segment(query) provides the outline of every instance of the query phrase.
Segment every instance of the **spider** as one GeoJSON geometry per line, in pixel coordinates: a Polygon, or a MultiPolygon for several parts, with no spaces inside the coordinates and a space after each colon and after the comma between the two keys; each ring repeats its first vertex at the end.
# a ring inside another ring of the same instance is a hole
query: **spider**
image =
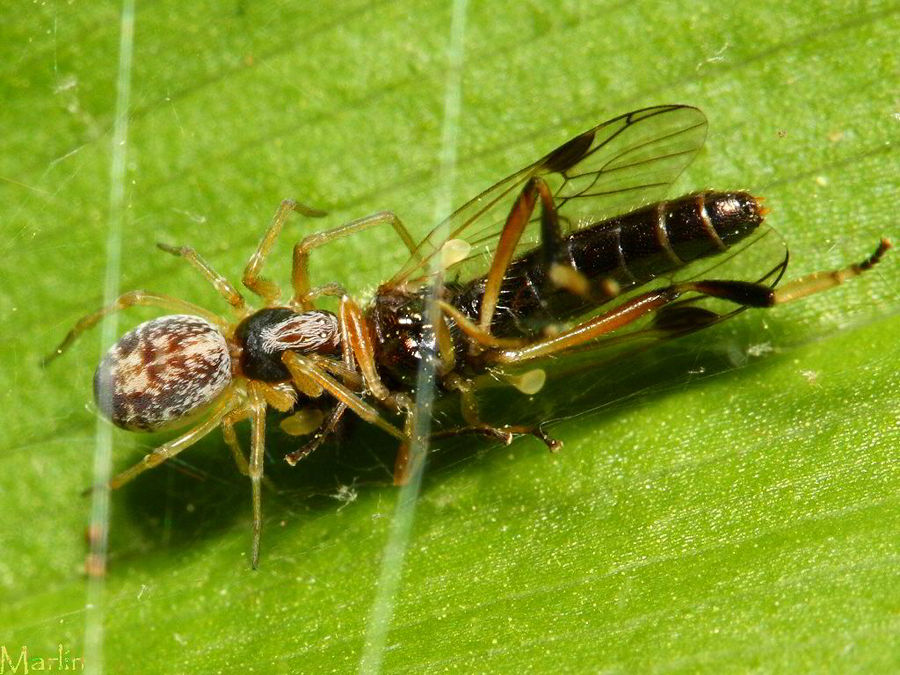
{"type": "Polygon", "coordinates": [[[127,430],[151,432],[192,425],[188,430],[145,455],[139,462],[110,479],[109,489],[116,489],[180,453],[220,426],[240,472],[250,478],[252,489],[252,537],[251,566],[258,567],[262,523],[261,496],[267,406],[289,415],[279,423],[285,432],[297,436],[316,432],[304,446],[284,457],[292,466],[312,452],[333,432],[347,409],[404,442],[408,437],[361,396],[364,387],[376,392],[378,399],[395,412],[409,411],[409,400],[404,394],[389,394],[376,374],[363,311],[338,283],[311,288],[307,268],[310,251],[329,242],[381,224],[391,224],[411,252],[415,246],[402,223],[393,213],[383,212],[349,222],[343,226],[307,236],[293,248],[292,297],[283,303],[279,285],[261,276],[262,268],[291,211],[318,218],[326,214],[289,199],[283,201],[243,271],[242,284],[262,300],[262,308],[256,310],[226,278],[217,272],[192,248],[156,244],[161,250],[187,260],[231,306],[231,319],[179,298],[138,290],[124,293],[111,304],[81,318],[42,364],[46,365],[67,350],[78,337],[108,315],[134,306],[152,306],[174,313],[144,322],[122,336],[107,352],[94,373],[94,397],[102,414],[117,426],[127,430]],[[325,390],[337,401],[324,416],[318,409],[298,408],[298,400],[320,398],[325,390]],[[248,418],[251,424],[251,447],[248,461],[239,443],[233,425],[248,418]],[[340,297],[338,315],[315,308],[315,300],[323,295],[340,297]]]}

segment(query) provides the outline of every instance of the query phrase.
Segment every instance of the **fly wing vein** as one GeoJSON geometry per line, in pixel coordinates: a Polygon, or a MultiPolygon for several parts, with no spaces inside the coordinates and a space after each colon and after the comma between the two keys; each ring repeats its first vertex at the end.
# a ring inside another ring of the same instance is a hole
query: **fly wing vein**
{"type": "MultiPolygon", "coordinates": [[[[693,107],[672,105],[638,110],[608,121],[572,139],[536,162],[501,181],[462,206],[422,240],[416,252],[390,282],[394,284],[422,281],[428,276],[431,260],[448,239],[462,238],[480,252],[456,264],[447,271],[462,280],[482,275],[499,238],[515,196],[529,178],[538,174],[548,182],[555,197],[560,219],[576,228],[594,223],[660,199],[702,146],[706,136],[706,119],[701,111],[693,107]]],[[[517,256],[539,244],[539,213],[535,213],[519,242],[517,256]]]]}

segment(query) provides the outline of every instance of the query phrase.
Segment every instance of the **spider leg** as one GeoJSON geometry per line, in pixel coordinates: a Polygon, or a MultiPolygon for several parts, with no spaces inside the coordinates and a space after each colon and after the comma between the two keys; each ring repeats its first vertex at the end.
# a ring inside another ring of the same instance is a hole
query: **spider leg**
{"type": "Polygon", "coordinates": [[[309,254],[312,250],[335,240],[352,235],[378,225],[390,224],[411,254],[416,255],[416,245],[409,232],[398,216],[389,210],[354,220],[335,228],[306,236],[301,242],[295,245],[293,253],[293,269],[292,273],[293,297],[291,304],[304,309],[312,309],[308,271],[309,254]]]}
{"type": "Polygon", "coordinates": [[[261,485],[264,470],[263,466],[265,443],[266,402],[262,394],[254,387],[254,383],[250,381],[248,389],[250,417],[251,421],[251,446],[249,466],[249,476],[251,481],[252,495],[252,526],[251,567],[255,570],[258,566],[262,524],[261,485]]]}
{"type": "Polygon", "coordinates": [[[294,211],[309,217],[323,217],[325,213],[303,205],[293,200],[284,200],[280,205],[273,219],[259,243],[257,249],[248,261],[243,274],[242,282],[250,291],[263,298],[266,305],[272,305],[277,301],[280,295],[280,290],[277,284],[260,276],[263,265],[272,247],[277,239],[290,212],[294,211]]]}
{"type": "Polygon", "coordinates": [[[191,446],[207,435],[221,424],[223,420],[231,411],[234,401],[234,395],[232,391],[227,395],[223,396],[209,417],[180,436],[158,447],[143,457],[141,461],[112,478],[109,483],[109,489],[117,489],[129,482],[145,471],[157,466],[191,446]]]}
{"type": "MultiPolygon", "coordinates": [[[[382,381],[377,369],[374,346],[371,340],[372,331],[362,309],[351,297],[344,295],[340,300],[339,314],[346,364],[349,369],[357,368],[362,375],[367,389],[381,402],[387,401],[392,394],[382,381]],[[352,357],[347,361],[346,356],[352,357]]],[[[442,315],[435,329],[442,372],[451,372],[455,364],[455,356],[449,326],[442,315]]]]}
{"type": "Polygon", "coordinates": [[[214,270],[193,248],[184,246],[176,247],[161,243],[157,243],[157,247],[163,251],[185,259],[200,272],[203,276],[232,307],[240,316],[247,312],[245,300],[238,290],[223,276],[214,270]]]}
{"type": "MultiPolygon", "coordinates": [[[[250,411],[245,408],[240,409],[233,411],[225,416],[222,421],[222,427],[223,437],[232,454],[238,469],[241,474],[248,477],[250,476],[249,465],[241,447],[234,429],[234,424],[250,417],[250,411]]],[[[270,490],[274,492],[278,492],[277,488],[265,475],[262,479],[263,484],[270,490]]]]}
{"type": "Polygon", "coordinates": [[[382,400],[386,399],[390,393],[387,387],[383,383],[377,371],[375,360],[374,346],[371,341],[370,329],[362,310],[356,302],[345,294],[341,299],[339,309],[339,317],[345,353],[350,353],[363,376],[366,386],[375,398],[382,400]]]}
{"type": "MultiPolygon", "coordinates": [[[[381,402],[399,410],[403,408],[398,397],[392,395],[378,374],[370,328],[360,306],[351,298],[345,294],[341,299],[339,313],[344,349],[344,364],[347,369],[358,369],[368,390],[381,402]]],[[[407,409],[405,430],[399,437],[402,441],[395,465],[395,484],[402,484],[408,477],[410,427],[412,416],[407,409]]],[[[455,357],[448,327],[442,315],[436,329],[439,354],[443,371],[448,372],[452,370],[455,357]]],[[[372,410],[378,417],[371,419],[363,415],[361,410],[355,409],[349,399],[336,397],[366,420],[381,426],[375,419],[384,422],[374,409],[364,412],[369,416],[372,410]]],[[[317,445],[308,450],[304,448],[285,458],[291,463],[313,451],[317,445]]],[[[396,436],[401,432],[393,427],[381,427],[396,436]]],[[[323,381],[316,380],[323,388],[329,389],[323,381]]],[[[320,377],[327,377],[326,373],[320,372],[320,377]]],[[[310,362],[310,366],[315,367],[315,363],[310,362]]],[[[345,391],[354,395],[349,389],[345,391]]],[[[359,398],[359,403],[364,404],[359,398]]]]}
{"type": "Polygon", "coordinates": [[[222,318],[195,304],[171,296],[151,293],[139,290],[134,290],[119,296],[113,303],[79,319],[55,350],[41,361],[41,365],[45,366],[58,356],[65,352],[80,335],[98,323],[107,315],[135,306],[153,306],[179,313],[194,315],[201,317],[226,330],[228,325],[222,318]]]}
{"type": "MultiPolygon", "coordinates": [[[[333,433],[348,408],[347,404],[339,400],[322,423],[311,440],[297,450],[286,455],[284,461],[293,466],[319,448],[324,441],[333,433]]],[[[360,379],[360,375],[356,368],[356,362],[353,349],[342,349],[342,362],[339,364],[328,359],[323,359],[324,365],[336,369],[330,372],[339,374],[344,384],[361,388],[363,383],[360,379]]],[[[342,339],[345,345],[349,343],[348,325],[347,321],[341,321],[342,339]]],[[[334,288],[342,298],[348,297],[341,287],[335,284],[334,288]]],[[[324,288],[326,293],[331,292],[331,287],[324,288]]]]}
{"type": "Polygon", "coordinates": [[[377,426],[398,439],[405,440],[404,433],[384,419],[376,408],[363,400],[358,394],[331,376],[311,360],[295,352],[286,351],[282,356],[282,360],[300,390],[310,389],[311,384],[321,388],[346,406],[353,412],[365,421],[377,426]]]}
{"type": "Polygon", "coordinates": [[[291,411],[297,403],[297,394],[295,388],[289,385],[285,386],[286,382],[274,385],[263,382],[257,381],[255,385],[267,404],[276,410],[280,412],[286,413],[291,411]]]}
{"type": "Polygon", "coordinates": [[[222,420],[222,428],[223,438],[231,451],[239,472],[243,475],[249,477],[249,466],[246,458],[242,450],[234,429],[234,424],[249,417],[249,411],[243,408],[229,413],[222,420]]]}

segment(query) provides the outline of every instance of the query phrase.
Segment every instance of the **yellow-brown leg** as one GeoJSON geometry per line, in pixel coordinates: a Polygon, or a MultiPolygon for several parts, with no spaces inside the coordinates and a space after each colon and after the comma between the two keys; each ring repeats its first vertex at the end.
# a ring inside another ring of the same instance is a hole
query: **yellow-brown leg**
{"type": "Polygon", "coordinates": [[[678,299],[685,291],[677,287],[667,287],[640,295],[610,311],[592,318],[554,337],[539,340],[520,348],[500,350],[488,356],[488,360],[498,364],[509,364],[518,363],[555,354],[580,346],[630,324],[651,312],[656,311],[678,299]]]}
{"type": "Polygon", "coordinates": [[[232,392],[228,392],[220,400],[208,418],[180,436],[160,446],[144,456],[141,461],[111,479],[109,483],[110,489],[117,489],[129,482],[145,471],[159,465],[183,451],[204,437],[221,424],[225,416],[229,414],[234,403],[234,396],[232,392]]]}
{"type": "Polygon", "coordinates": [[[248,471],[251,482],[252,494],[252,526],[251,567],[255,570],[258,566],[262,523],[261,490],[264,468],[266,405],[264,398],[251,381],[248,385],[248,392],[251,427],[251,447],[248,471]]]}
{"type": "Polygon", "coordinates": [[[346,295],[340,299],[339,315],[345,352],[350,351],[354,357],[356,365],[362,374],[368,390],[379,400],[385,400],[389,395],[389,391],[379,376],[375,362],[374,346],[371,342],[369,327],[360,307],[353,299],[346,295]]]}
{"type": "Polygon", "coordinates": [[[75,340],[83,333],[98,323],[107,315],[135,306],[151,306],[179,313],[195,315],[206,319],[224,330],[229,325],[227,321],[203,308],[189,302],[170,296],[145,292],[140,290],[134,290],[119,296],[113,303],[79,319],[54,351],[41,361],[41,365],[45,366],[68,349],[75,340]]]}
{"type": "Polygon", "coordinates": [[[231,452],[238,469],[241,474],[249,477],[249,466],[241,448],[234,428],[234,424],[249,417],[249,411],[243,408],[238,411],[234,411],[226,415],[222,421],[222,431],[223,437],[231,452]]]}
{"type": "Polygon", "coordinates": [[[719,298],[746,307],[768,307],[793,301],[836,286],[870,269],[877,264],[892,244],[884,238],[874,253],[861,262],[838,270],[817,272],[788,282],[779,287],[773,288],[763,283],[725,280],[703,280],[681,283],[644,293],[613,309],[590,319],[557,336],[537,341],[524,347],[498,350],[488,358],[495,363],[500,364],[519,363],[548,356],[579,347],[628,325],[646,315],[671,305],[686,293],[696,293],[702,296],[719,298]]]}
{"type": "Polygon", "coordinates": [[[839,270],[819,271],[785,283],[775,289],[774,305],[796,300],[837,286],[849,279],[859,275],[875,266],[892,246],[891,242],[883,237],[876,250],[867,258],[859,263],[853,264],[839,270]]]}
{"type": "MultiPolygon", "coordinates": [[[[314,434],[313,438],[296,451],[289,453],[285,456],[285,461],[293,466],[319,448],[322,444],[336,429],[348,407],[346,403],[338,400],[335,405],[314,434]]],[[[361,375],[356,369],[356,364],[353,349],[344,349],[342,353],[342,362],[339,364],[333,360],[322,357],[312,357],[313,365],[317,367],[325,366],[333,370],[328,371],[338,375],[346,386],[353,386],[362,389],[363,383],[361,375]]],[[[349,342],[346,324],[342,322],[342,339],[345,345],[349,342]]],[[[294,381],[307,385],[308,378],[294,377],[294,381]]],[[[341,297],[347,296],[340,287],[335,285],[340,291],[341,297]]],[[[316,385],[321,393],[321,385],[316,385]]]]}
{"type": "Polygon", "coordinates": [[[461,331],[483,348],[488,349],[503,349],[521,347],[526,345],[530,342],[524,338],[499,338],[492,335],[489,330],[485,330],[481,326],[470,319],[459,310],[445,301],[438,299],[438,305],[442,312],[453,319],[461,331]]]}
{"type": "Polygon", "coordinates": [[[363,218],[358,218],[333,229],[308,235],[298,244],[294,245],[294,263],[291,278],[294,289],[294,297],[291,304],[302,309],[312,309],[309,280],[309,255],[312,250],[335,240],[361,232],[377,225],[390,225],[411,254],[416,255],[416,244],[403,222],[391,211],[382,211],[363,218]]]}
{"type": "Polygon", "coordinates": [[[522,235],[531,220],[538,197],[542,205],[542,243],[548,265],[553,263],[553,255],[561,236],[552,194],[546,182],[538,177],[532,177],[525,185],[512,207],[498,241],[486,280],[484,293],[482,297],[479,321],[479,325],[483,331],[490,332],[490,327],[500,294],[501,286],[522,235]]]}
{"type": "Polygon", "coordinates": [[[238,290],[223,276],[217,272],[191,247],[176,247],[161,243],[157,243],[157,247],[166,252],[184,259],[199,271],[202,275],[233,308],[240,316],[246,313],[246,302],[238,290]]]}
{"type": "Polygon", "coordinates": [[[362,400],[359,395],[335,379],[309,359],[294,352],[285,352],[281,358],[291,374],[293,380],[298,383],[298,388],[309,387],[308,381],[315,383],[365,421],[378,427],[402,441],[405,437],[401,431],[384,419],[376,408],[362,400]]]}
{"type": "Polygon", "coordinates": [[[297,394],[295,388],[288,383],[284,383],[272,384],[256,381],[255,386],[263,397],[266,403],[279,412],[288,412],[294,407],[297,402],[297,394]]]}
{"type": "MultiPolygon", "coordinates": [[[[223,418],[222,425],[223,437],[232,454],[238,469],[242,475],[249,477],[250,473],[248,461],[243,452],[234,429],[234,424],[251,416],[250,408],[244,407],[230,413],[223,418]]],[[[262,482],[267,488],[273,492],[278,492],[277,487],[266,476],[262,476],[262,482]]]]}
{"type": "Polygon", "coordinates": [[[273,219],[259,243],[257,249],[248,261],[243,274],[242,283],[251,291],[262,298],[267,305],[274,304],[280,296],[280,290],[277,284],[260,276],[261,270],[270,251],[278,237],[289,214],[293,211],[309,217],[323,217],[326,213],[311,208],[292,200],[284,200],[280,205],[273,219]]]}
{"type": "MultiPolygon", "coordinates": [[[[404,437],[398,449],[395,459],[393,475],[393,484],[396,486],[402,486],[407,484],[417,468],[414,457],[411,451],[411,446],[413,442],[414,426],[414,417],[411,411],[405,416],[404,427],[404,437]]],[[[423,461],[424,457],[420,454],[417,458],[419,462],[423,461]]]]}

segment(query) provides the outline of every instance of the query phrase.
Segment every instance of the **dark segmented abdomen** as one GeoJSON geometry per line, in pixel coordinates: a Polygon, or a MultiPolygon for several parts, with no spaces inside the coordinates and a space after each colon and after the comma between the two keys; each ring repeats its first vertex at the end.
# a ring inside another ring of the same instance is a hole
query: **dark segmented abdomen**
{"type": "MultiPolygon", "coordinates": [[[[566,237],[555,257],[556,262],[573,267],[591,282],[591,300],[552,285],[548,279],[549,270],[544,249],[535,249],[514,260],[501,286],[500,297],[492,324],[492,332],[499,336],[528,336],[537,334],[548,324],[568,320],[604,303],[620,293],[680,267],[695,259],[720,253],[755,230],[763,222],[763,212],[756,198],[745,192],[703,192],[656,204],[583,228],[566,237]]],[[[486,279],[482,277],[468,283],[455,298],[454,304],[472,318],[478,317],[486,279]]]]}

